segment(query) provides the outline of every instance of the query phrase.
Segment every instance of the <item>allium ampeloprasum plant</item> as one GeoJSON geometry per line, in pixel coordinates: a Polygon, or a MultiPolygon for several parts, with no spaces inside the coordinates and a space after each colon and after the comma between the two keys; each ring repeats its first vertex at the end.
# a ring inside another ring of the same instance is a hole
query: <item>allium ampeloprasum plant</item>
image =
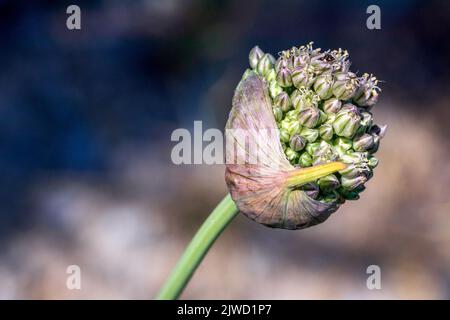
{"type": "MultiPolygon", "coordinates": [[[[251,50],[249,56],[250,68],[246,70],[236,89],[226,129],[243,129],[252,140],[258,140],[261,129],[274,129],[276,134],[267,136],[263,144],[259,143],[268,161],[245,163],[226,163],[225,179],[230,192],[213,211],[194,237],[158,295],[158,299],[174,299],[178,297],[211,245],[238,212],[262,224],[272,227],[288,229],[303,229],[323,222],[347,200],[357,200],[366,183],[372,176],[378,161],[373,155],[378,149],[387,127],[374,124],[371,109],[376,104],[380,91],[376,77],[366,73],[359,76],[349,70],[348,52],[342,49],[323,51],[314,48],[311,43],[305,46],[296,47],[280,52],[278,59],[256,47],[251,50]]],[[[238,148],[247,149],[237,142],[238,148]]]]}

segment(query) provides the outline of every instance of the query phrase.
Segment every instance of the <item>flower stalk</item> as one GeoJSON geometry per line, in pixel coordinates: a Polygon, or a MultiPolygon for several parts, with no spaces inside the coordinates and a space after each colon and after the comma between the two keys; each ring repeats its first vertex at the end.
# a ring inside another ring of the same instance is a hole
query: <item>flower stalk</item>
{"type": "Polygon", "coordinates": [[[156,297],[159,300],[170,300],[177,299],[189,281],[198,266],[214,242],[237,214],[238,210],[234,202],[228,194],[216,207],[205,221],[193,238],[185,250],[183,254],[167,280],[156,297]]]}

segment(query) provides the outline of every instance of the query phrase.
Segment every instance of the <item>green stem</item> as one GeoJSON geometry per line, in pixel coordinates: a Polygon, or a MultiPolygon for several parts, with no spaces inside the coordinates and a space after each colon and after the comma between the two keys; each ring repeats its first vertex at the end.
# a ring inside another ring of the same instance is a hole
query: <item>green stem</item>
{"type": "Polygon", "coordinates": [[[228,225],[237,214],[238,210],[229,193],[218,205],[212,212],[200,228],[185,250],[185,251],[155,299],[164,300],[168,300],[177,299],[187,284],[191,277],[211,246],[221,233],[228,225]]]}

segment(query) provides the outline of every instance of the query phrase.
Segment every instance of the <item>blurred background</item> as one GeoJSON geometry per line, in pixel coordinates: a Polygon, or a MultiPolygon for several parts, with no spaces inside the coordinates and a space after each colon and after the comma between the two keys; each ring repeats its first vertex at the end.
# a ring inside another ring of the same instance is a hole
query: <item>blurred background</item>
{"type": "Polygon", "coordinates": [[[253,1],[145,0],[135,1],[0,1],[0,299],[53,299],[152,299],[196,230],[226,192],[223,165],[173,165],[170,159],[172,131],[177,128],[192,129],[194,120],[203,120],[203,128],[223,128],[230,108],[233,91],[247,65],[247,53],[256,44],[273,55],[286,48],[314,41],[322,49],[343,47],[349,50],[353,71],[373,73],[383,81],[381,98],[374,111],[376,122],[389,127],[377,156],[381,162],[360,201],[348,202],[324,224],[301,231],[272,230],[239,215],[212,248],[181,298],[204,299],[450,299],[450,152],[448,143],[450,110],[450,2],[440,1],[253,1]],[[71,31],[66,28],[66,7],[72,3],[81,7],[81,30],[71,31]],[[381,30],[366,29],[366,8],[373,3],[381,7],[381,30]],[[373,263],[381,268],[381,290],[368,290],[366,268],[373,263]],[[81,269],[81,290],[67,290],[67,266],[78,265],[81,269]]]}

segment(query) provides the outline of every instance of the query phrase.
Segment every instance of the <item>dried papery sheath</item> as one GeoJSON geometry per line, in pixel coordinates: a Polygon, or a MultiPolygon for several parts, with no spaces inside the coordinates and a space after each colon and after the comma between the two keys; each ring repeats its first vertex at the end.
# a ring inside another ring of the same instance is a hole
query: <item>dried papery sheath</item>
{"type": "MultiPolygon", "coordinates": [[[[365,183],[371,179],[378,161],[373,155],[378,149],[386,130],[385,126],[376,125],[370,110],[378,100],[380,91],[377,78],[371,74],[365,73],[359,77],[351,71],[348,51],[341,49],[323,51],[313,48],[313,42],[306,45],[281,51],[276,62],[271,55],[256,47],[250,53],[249,58],[251,71],[247,70],[235,93],[227,129],[241,129],[248,134],[247,140],[233,136],[237,146],[233,147],[234,152],[244,154],[249,161],[237,163],[227,163],[226,180],[232,196],[240,210],[247,216],[265,225],[289,229],[299,229],[322,222],[346,200],[356,200],[365,189],[365,183]],[[252,144],[258,146],[258,155],[250,154],[245,148],[252,144]],[[272,133],[262,140],[260,130],[267,129],[272,133]],[[337,165],[346,167],[336,171],[337,165]]],[[[230,150],[227,146],[227,162],[230,150]]]]}

